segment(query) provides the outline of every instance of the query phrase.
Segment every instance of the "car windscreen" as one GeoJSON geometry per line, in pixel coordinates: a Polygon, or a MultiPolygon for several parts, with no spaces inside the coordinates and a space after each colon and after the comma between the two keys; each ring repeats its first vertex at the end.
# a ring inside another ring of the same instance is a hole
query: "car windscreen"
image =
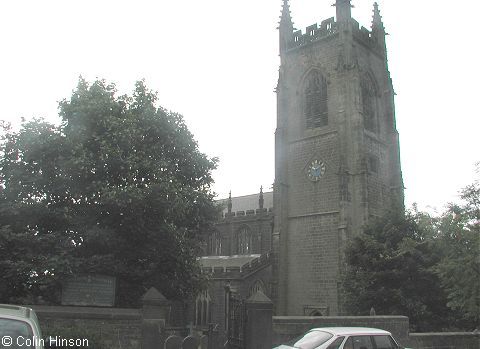
{"type": "Polygon", "coordinates": [[[295,348],[304,349],[313,349],[324,343],[334,336],[330,333],[326,332],[317,330],[312,330],[301,336],[287,343],[286,344],[295,348]]]}
{"type": "Polygon", "coordinates": [[[0,318],[0,338],[2,338],[2,342],[0,345],[0,349],[6,348],[4,349],[34,348],[33,337],[33,332],[31,327],[28,323],[23,321],[6,318],[0,318]]]}

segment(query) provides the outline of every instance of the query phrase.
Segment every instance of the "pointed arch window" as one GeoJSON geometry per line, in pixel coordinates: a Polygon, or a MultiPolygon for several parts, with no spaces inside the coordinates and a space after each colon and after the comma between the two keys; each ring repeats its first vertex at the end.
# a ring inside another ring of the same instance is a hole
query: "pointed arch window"
{"type": "Polygon", "coordinates": [[[250,288],[249,293],[249,297],[250,297],[259,291],[260,291],[264,294],[267,295],[266,288],[262,280],[256,280],[252,286],[250,288]]]}
{"type": "Polygon", "coordinates": [[[240,228],[237,234],[237,254],[241,255],[246,254],[251,254],[252,252],[252,235],[250,229],[245,226],[240,228]]]}
{"type": "Polygon", "coordinates": [[[209,239],[208,245],[209,247],[209,254],[212,255],[220,256],[222,253],[222,238],[221,234],[217,231],[210,234],[209,239]]]}
{"type": "Polygon", "coordinates": [[[377,109],[376,92],[374,84],[370,78],[366,77],[362,79],[361,86],[362,113],[363,114],[364,126],[365,129],[372,132],[378,132],[377,113],[377,109]]]}
{"type": "Polygon", "coordinates": [[[305,84],[305,111],[306,127],[311,129],[326,126],[328,125],[327,91],[327,83],[325,77],[317,71],[312,71],[307,78],[305,84]]]}
{"type": "Polygon", "coordinates": [[[199,294],[197,296],[195,304],[195,325],[206,325],[210,322],[211,306],[211,299],[208,290],[204,290],[199,294]]]}

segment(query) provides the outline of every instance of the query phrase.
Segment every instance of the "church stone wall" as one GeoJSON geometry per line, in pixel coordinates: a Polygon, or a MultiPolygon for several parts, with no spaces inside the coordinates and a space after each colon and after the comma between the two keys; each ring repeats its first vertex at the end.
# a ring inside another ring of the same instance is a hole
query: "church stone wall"
{"type": "Polygon", "coordinates": [[[243,270],[231,268],[231,269],[222,273],[217,273],[209,276],[209,286],[208,291],[212,300],[210,304],[210,322],[218,325],[217,329],[220,333],[224,333],[225,329],[225,303],[226,285],[243,300],[247,299],[251,296],[254,289],[259,285],[263,286],[262,292],[268,296],[271,296],[271,286],[270,284],[272,272],[271,264],[265,259],[264,265],[257,269],[252,271],[243,270]]]}
{"type": "Polygon", "coordinates": [[[279,271],[281,277],[285,278],[284,295],[288,300],[284,313],[292,315],[307,315],[316,309],[325,315],[329,313],[337,314],[339,246],[338,237],[340,201],[339,185],[340,147],[337,113],[347,91],[342,88],[341,82],[336,79],[336,67],[338,59],[338,35],[332,35],[310,45],[285,53],[284,88],[281,98],[286,98],[286,110],[279,110],[279,114],[285,113],[286,123],[286,134],[284,140],[287,150],[286,163],[288,188],[281,199],[288,203],[287,226],[279,227],[284,233],[285,255],[280,255],[282,266],[279,271]],[[328,97],[328,125],[320,128],[307,129],[305,124],[304,107],[304,78],[313,70],[317,70],[327,79],[328,97]],[[325,165],[325,173],[319,181],[313,182],[305,175],[312,160],[322,161],[325,165]]]}
{"type": "Polygon", "coordinates": [[[446,332],[444,333],[411,333],[409,337],[408,345],[418,349],[476,349],[480,348],[480,333],[476,332],[446,332]]]}
{"type": "Polygon", "coordinates": [[[316,70],[320,72],[327,79],[328,93],[328,99],[327,103],[329,112],[328,119],[328,125],[321,129],[321,134],[327,130],[334,130],[336,122],[334,113],[333,111],[337,110],[338,102],[335,91],[331,90],[337,88],[332,80],[332,76],[335,72],[335,67],[337,59],[338,44],[334,37],[325,39],[306,47],[297,48],[286,56],[283,80],[286,88],[289,94],[285,112],[289,117],[287,118],[288,142],[294,142],[301,139],[319,134],[319,129],[306,129],[306,125],[304,115],[304,105],[303,101],[304,95],[305,79],[311,71],[316,70]]]}
{"type": "MultiPolygon", "coordinates": [[[[256,210],[236,212],[235,215],[228,216],[228,215],[216,224],[216,231],[219,232],[222,240],[222,250],[220,255],[233,255],[237,254],[237,235],[242,228],[246,227],[252,235],[252,249],[250,254],[264,254],[270,252],[272,249],[271,243],[272,235],[273,212],[268,212],[266,209],[256,213],[256,210]]],[[[210,250],[206,254],[211,255],[211,248],[206,248],[210,250]]]]}
{"type": "MultiPolygon", "coordinates": [[[[345,259],[344,252],[350,238],[360,232],[370,217],[382,215],[394,195],[403,200],[403,186],[394,109],[394,93],[387,65],[384,28],[377,8],[371,31],[361,27],[351,16],[350,0],[337,1],[337,16],[307,27],[304,33],[294,29],[287,1],[284,1],[280,25],[280,65],[277,89],[277,127],[275,133],[275,176],[274,191],[268,197],[275,210],[265,209],[262,188],[257,198],[250,195],[224,200],[224,215],[210,234],[206,255],[271,254],[271,279],[267,283],[278,315],[306,315],[310,314],[335,315],[344,313],[339,286],[345,259]],[[249,232],[250,241],[245,239],[245,231],[249,232]]],[[[216,300],[225,279],[237,284],[239,292],[246,295],[250,280],[245,275],[226,278],[219,277],[213,267],[216,300]]]]}
{"type": "Polygon", "coordinates": [[[370,31],[360,26],[351,16],[350,0],[336,3],[337,17],[306,28],[305,33],[294,31],[288,5],[285,1],[280,24],[280,54],[281,62],[277,92],[278,108],[276,138],[275,200],[274,204],[276,211],[274,233],[279,241],[275,251],[279,258],[275,276],[278,287],[279,314],[304,315],[307,309],[327,310],[331,316],[342,313],[341,296],[338,292],[344,258],[344,250],[349,238],[360,232],[370,216],[382,215],[390,200],[393,186],[401,194],[403,193],[398,146],[398,134],[395,128],[393,90],[387,66],[385,46],[385,33],[377,12],[375,24],[370,31]],[[305,176],[311,162],[312,173],[318,172],[315,164],[322,163],[323,175],[305,176]],[[325,113],[329,115],[325,126],[325,113]]]}
{"type": "Polygon", "coordinates": [[[307,315],[315,309],[320,310],[325,316],[330,312],[336,313],[337,309],[333,305],[337,302],[338,253],[338,213],[329,213],[304,217],[290,218],[288,230],[289,230],[287,270],[288,277],[287,282],[287,291],[289,300],[288,313],[296,315],[307,315]]]}
{"type": "Polygon", "coordinates": [[[288,167],[291,169],[288,178],[290,186],[289,211],[289,216],[295,216],[305,214],[338,210],[338,181],[337,174],[339,165],[338,162],[338,139],[336,133],[329,133],[324,135],[297,142],[290,145],[288,156],[288,167]],[[324,162],[326,166],[326,170],[325,174],[321,180],[314,183],[309,180],[306,173],[311,162],[311,160],[318,159],[324,162]]]}

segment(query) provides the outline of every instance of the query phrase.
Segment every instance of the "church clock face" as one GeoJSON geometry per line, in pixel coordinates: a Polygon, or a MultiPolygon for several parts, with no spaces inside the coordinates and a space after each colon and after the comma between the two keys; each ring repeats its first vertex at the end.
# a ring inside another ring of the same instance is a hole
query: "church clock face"
{"type": "Polygon", "coordinates": [[[326,171],[326,166],[324,162],[319,160],[313,160],[308,166],[306,170],[307,177],[313,182],[315,182],[319,181],[321,177],[323,177],[326,171]]]}

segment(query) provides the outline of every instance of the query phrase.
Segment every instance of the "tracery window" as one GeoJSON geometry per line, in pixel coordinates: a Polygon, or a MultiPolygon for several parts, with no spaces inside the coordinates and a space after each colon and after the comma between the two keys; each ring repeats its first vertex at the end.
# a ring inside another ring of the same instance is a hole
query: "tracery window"
{"type": "Polygon", "coordinates": [[[373,132],[377,132],[378,128],[377,124],[376,107],[376,93],[373,82],[368,78],[364,78],[361,83],[361,88],[362,110],[365,130],[366,129],[373,132]]]}
{"type": "Polygon", "coordinates": [[[237,234],[237,254],[241,255],[246,254],[251,254],[252,252],[252,235],[249,228],[245,226],[241,227],[237,234]]]}
{"type": "Polygon", "coordinates": [[[220,233],[219,232],[215,232],[211,234],[210,233],[208,247],[209,245],[209,254],[212,255],[216,255],[218,256],[222,254],[222,238],[220,233]]]}
{"type": "Polygon", "coordinates": [[[325,77],[317,71],[312,71],[306,80],[305,87],[305,110],[306,128],[313,128],[322,127],[328,125],[327,91],[327,85],[325,77]]]}
{"type": "Polygon", "coordinates": [[[208,290],[204,290],[199,294],[197,296],[195,304],[195,325],[207,325],[210,321],[210,317],[211,309],[210,311],[211,303],[211,299],[208,290]]]}

